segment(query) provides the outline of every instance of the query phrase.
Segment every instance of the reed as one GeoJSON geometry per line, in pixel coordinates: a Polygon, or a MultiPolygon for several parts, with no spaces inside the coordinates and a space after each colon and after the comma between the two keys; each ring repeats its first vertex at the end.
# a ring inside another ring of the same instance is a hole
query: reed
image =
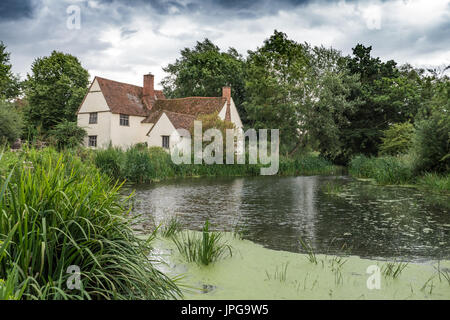
{"type": "Polygon", "coordinates": [[[180,233],[172,238],[181,255],[189,262],[194,262],[200,265],[208,265],[227,256],[232,256],[232,247],[223,240],[223,234],[219,232],[213,232],[209,230],[209,222],[207,219],[200,234],[193,233],[188,231],[180,233]]]}
{"type": "Polygon", "coordinates": [[[391,277],[395,279],[396,278],[400,275],[407,266],[409,264],[406,262],[401,262],[397,263],[396,261],[392,262],[389,262],[384,265],[381,269],[382,274],[386,277],[391,277]]]}
{"type": "Polygon", "coordinates": [[[17,284],[22,287],[15,290],[23,290],[23,299],[169,299],[180,297],[181,292],[172,280],[152,266],[147,255],[151,248],[150,242],[137,238],[131,227],[132,219],[128,214],[128,198],[124,198],[120,193],[121,185],[114,183],[94,167],[85,163],[70,153],[59,153],[52,149],[35,150],[31,149],[16,154],[16,163],[6,177],[0,177],[0,237],[6,256],[0,260],[0,278],[11,277],[14,264],[17,269],[17,284]],[[70,276],[67,272],[70,265],[77,265],[80,269],[81,290],[70,290],[66,284],[70,276]]]}
{"type": "Polygon", "coordinates": [[[163,224],[161,228],[160,229],[161,235],[166,238],[170,238],[174,236],[179,232],[180,232],[182,228],[181,224],[176,216],[173,216],[165,222],[163,224]]]}

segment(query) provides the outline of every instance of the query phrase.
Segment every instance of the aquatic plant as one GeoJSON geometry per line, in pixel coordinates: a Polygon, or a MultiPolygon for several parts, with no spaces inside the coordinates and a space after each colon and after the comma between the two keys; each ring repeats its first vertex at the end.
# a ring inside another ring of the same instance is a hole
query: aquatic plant
{"type": "Polygon", "coordinates": [[[395,279],[396,278],[400,275],[407,266],[410,263],[404,262],[398,262],[398,264],[395,260],[394,262],[389,262],[382,266],[381,271],[382,274],[386,277],[391,277],[395,279]]]}
{"type": "Polygon", "coordinates": [[[187,231],[188,232],[181,232],[174,237],[173,240],[181,255],[189,262],[194,262],[201,265],[208,265],[220,259],[228,256],[232,256],[232,248],[230,245],[223,241],[223,234],[220,232],[213,232],[209,230],[209,222],[207,219],[200,234],[198,234],[187,231]]]}
{"type": "Polygon", "coordinates": [[[131,227],[132,218],[127,215],[127,199],[120,194],[121,185],[114,184],[94,167],[85,163],[70,153],[59,153],[52,149],[35,150],[31,149],[16,154],[17,162],[6,177],[0,177],[0,238],[3,242],[2,249],[7,242],[7,257],[0,260],[0,278],[13,279],[16,284],[23,285],[16,290],[23,290],[23,298],[30,299],[161,299],[177,297],[182,294],[173,281],[153,267],[147,256],[151,248],[150,243],[137,237],[131,227]],[[68,266],[78,266],[80,271],[80,290],[67,288],[67,281],[72,274],[68,273],[68,266]],[[14,264],[17,269],[17,281],[12,271],[14,264]]]}
{"type": "Polygon", "coordinates": [[[266,280],[276,280],[282,282],[286,282],[287,274],[287,270],[289,262],[288,262],[281,264],[280,268],[276,267],[274,272],[275,273],[271,274],[266,270],[266,280]]]}
{"type": "Polygon", "coordinates": [[[181,224],[176,216],[172,216],[169,220],[164,222],[160,228],[160,231],[163,237],[168,238],[172,237],[182,229],[182,225],[181,224]]]}
{"type": "Polygon", "coordinates": [[[321,188],[324,193],[328,195],[337,195],[343,191],[343,185],[335,182],[326,182],[321,188]]]}
{"type": "Polygon", "coordinates": [[[318,260],[317,259],[314,251],[312,247],[305,241],[304,241],[300,236],[299,241],[302,247],[306,252],[307,256],[307,258],[311,263],[318,264],[318,260]]]}

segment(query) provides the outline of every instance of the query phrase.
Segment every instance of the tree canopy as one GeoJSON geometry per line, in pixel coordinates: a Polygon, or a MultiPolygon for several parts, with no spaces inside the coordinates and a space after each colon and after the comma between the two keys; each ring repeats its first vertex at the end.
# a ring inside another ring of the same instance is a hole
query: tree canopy
{"type": "Polygon", "coordinates": [[[89,75],[75,56],[61,52],[53,51],[50,56],[37,58],[33,63],[31,67],[31,74],[28,74],[25,87],[29,105],[25,114],[29,123],[42,128],[43,132],[46,132],[64,120],[71,121],[76,121],[76,112],[86,93],[89,81],[89,75]]]}

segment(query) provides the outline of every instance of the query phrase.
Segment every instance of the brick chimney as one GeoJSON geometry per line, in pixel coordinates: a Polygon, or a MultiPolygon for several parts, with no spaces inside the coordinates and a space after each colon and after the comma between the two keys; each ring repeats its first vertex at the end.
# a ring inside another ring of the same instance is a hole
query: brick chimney
{"type": "Polygon", "coordinates": [[[148,96],[152,99],[154,99],[155,95],[154,90],[154,75],[150,73],[143,76],[143,96],[148,96]]]}
{"type": "Polygon", "coordinates": [[[222,87],[222,97],[227,99],[227,104],[225,118],[226,121],[231,121],[231,111],[230,107],[231,99],[231,87],[227,86],[223,86],[225,87],[222,87]]]}
{"type": "Polygon", "coordinates": [[[230,103],[231,97],[231,87],[227,86],[223,86],[225,87],[222,87],[222,97],[226,98],[228,103],[230,103]]]}

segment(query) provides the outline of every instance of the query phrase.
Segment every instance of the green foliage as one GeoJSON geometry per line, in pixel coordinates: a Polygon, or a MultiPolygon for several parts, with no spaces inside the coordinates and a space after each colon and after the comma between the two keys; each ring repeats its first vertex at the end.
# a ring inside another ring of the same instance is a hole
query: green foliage
{"type": "Polygon", "coordinates": [[[120,148],[116,148],[110,147],[106,149],[101,149],[95,150],[94,161],[95,165],[104,173],[113,178],[117,178],[122,176],[122,172],[124,165],[125,159],[125,155],[120,148]]]}
{"type": "Polygon", "coordinates": [[[219,232],[215,232],[209,231],[209,221],[207,220],[204,225],[200,235],[189,232],[181,233],[174,237],[173,240],[182,256],[189,262],[194,262],[201,265],[208,265],[218,260],[232,255],[232,247],[222,240],[223,234],[219,232]]]}
{"type": "Polygon", "coordinates": [[[376,182],[382,184],[405,184],[413,182],[414,178],[410,162],[405,158],[388,156],[384,157],[368,157],[361,155],[353,158],[350,162],[349,167],[349,171],[351,175],[362,178],[370,178],[375,179],[376,182]]]}
{"type": "Polygon", "coordinates": [[[289,153],[294,151],[297,145],[303,141],[302,134],[303,112],[306,106],[303,102],[308,89],[307,85],[309,62],[308,51],[307,47],[287,38],[286,34],[276,31],[270,38],[265,40],[263,46],[254,51],[250,51],[247,59],[246,96],[245,106],[250,126],[256,129],[280,129],[280,150],[284,153],[289,153]]]}
{"type": "Polygon", "coordinates": [[[350,73],[347,67],[346,62],[339,51],[332,49],[328,49],[321,47],[315,47],[311,52],[311,59],[310,94],[317,99],[309,99],[309,106],[303,111],[305,127],[309,135],[310,140],[317,143],[317,148],[321,155],[333,161],[337,162],[348,157],[348,151],[341,136],[341,128],[347,125],[349,121],[349,116],[353,114],[362,102],[358,99],[350,99],[352,92],[360,89],[359,75],[350,73]]]}
{"type": "Polygon", "coordinates": [[[21,136],[24,124],[23,123],[22,114],[12,105],[4,101],[0,100],[0,144],[6,141],[7,142],[12,143],[16,141],[21,136]]]}
{"type": "Polygon", "coordinates": [[[60,52],[53,51],[50,56],[37,58],[33,63],[31,69],[32,73],[28,77],[25,85],[26,89],[26,93],[29,103],[26,113],[28,122],[36,127],[41,126],[44,133],[51,129],[57,124],[65,120],[72,122],[76,120],[76,113],[87,91],[89,79],[89,74],[81,65],[78,59],[74,56],[60,52]]]}
{"type": "Polygon", "coordinates": [[[415,134],[413,138],[412,153],[414,157],[414,168],[416,172],[430,171],[443,172],[448,172],[450,168],[450,116],[448,109],[441,112],[437,110],[433,111],[431,117],[425,120],[419,121],[416,125],[415,134]]]}
{"type": "Polygon", "coordinates": [[[388,129],[383,132],[382,142],[380,146],[380,154],[385,155],[394,155],[394,156],[407,153],[411,147],[414,130],[414,127],[411,123],[408,122],[404,123],[400,123],[391,125],[388,129]]]}
{"type": "Polygon", "coordinates": [[[71,122],[64,120],[57,124],[54,128],[49,131],[49,139],[53,145],[54,145],[60,150],[67,148],[73,148],[81,145],[84,139],[87,135],[86,130],[78,126],[76,122],[71,122]]]}
{"type": "Polygon", "coordinates": [[[19,77],[11,72],[12,67],[10,63],[10,53],[6,51],[6,47],[2,41],[0,41],[0,99],[9,99],[14,98],[18,96],[20,91],[20,84],[19,77]]]}
{"type": "Polygon", "coordinates": [[[160,228],[162,236],[166,238],[170,238],[174,236],[179,232],[182,230],[182,226],[177,217],[175,215],[163,223],[162,227],[160,228]]]}
{"type": "Polygon", "coordinates": [[[450,174],[442,175],[441,175],[434,173],[425,173],[423,176],[418,179],[418,184],[426,189],[429,189],[433,191],[439,191],[450,192],[450,174]]]}
{"type": "Polygon", "coordinates": [[[181,57],[171,64],[162,69],[169,75],[160,82],[163,86],[165,95],[171,98],[177,98],[191,96],[222,96],[221,90],[223,86],[229,85],[232,89],[232,96],[243,121],[246,119],[245,110],[241,107],[245,97],[244,83],[245,79],[244,61],[242,57],[234,48],[229,48],[228,52],[221,52],[219,48],[206,38],[203,42],[198,42],[194,48],[184,48],[181,52],[181,57]]]}
{"type": "MultiPolygon", "coordinates": [[[[114,179],[125,180],[136,183],[144,183],[176,177],[201,176],[251,176],[260,175],[261,164],[248,164],[248,153],[246,156],[246,164],[223,165],[217,164],[210,165],[204,164],[183,164],[177,165],[173,163],[171,157],[163,148],[157,147],[153,147],[149,148],[145,147],[134,146],[124,151],[118,148],[110,147],[106,149],[94,150],[93,163],[103,172],[114,179]]],[[[329,175],[339,173],[340,169],[324,158],[309,154],[303,154],[293,157],[280,157],[279,168],[278,174],[283,175],[329,175]]]]}
{"type": "Polygon", "coordinates": [[[6,177],[0,177],[0,239],[6,243],[11,236],[7,250],[7,258],[0,260],[0,278],[10,277],[15,264],[19,271],[16,283],[23,283],[23,297],[27,299],[158,299],[173,298],[181,294],[175,284],[153,266],[147,257],[151,248],[148,242],[137,237],[132,229],[133,219],[127,215],[128,201],[120,192],[121,185],[114,185],[92,165],[83,163],[80,159],[67,152],[62,154],[50,149],[38,150],[25,150],[14,153],[16,164],[6,177]],[[81,290],[69,290],[66,285],[70,275],[66,272],[70,265],[77,265],[80,269],[81,290]]]}
{"type": "Polygon", "coordinates": [[[358,44],[353,50],[353,56],[348,58],[348,67],[351,73],[360,76],[361,88],[352,91],[350,99],[361,101],[356,110],[347,116],[347,121],[339,128],[342,153],[343,157],[335,160],[341,163],[346,163],[355,154],[377,155],[383,132],[387,129],[389,123],[405,122],[411,120],[417,112],[419,107],[420,97],[416,95],[417,84],[415,80],[401,74],[393,60],[383,62],[378,58],[372,58],[371,53],[372,47],[368,47],[358,44]]]}

